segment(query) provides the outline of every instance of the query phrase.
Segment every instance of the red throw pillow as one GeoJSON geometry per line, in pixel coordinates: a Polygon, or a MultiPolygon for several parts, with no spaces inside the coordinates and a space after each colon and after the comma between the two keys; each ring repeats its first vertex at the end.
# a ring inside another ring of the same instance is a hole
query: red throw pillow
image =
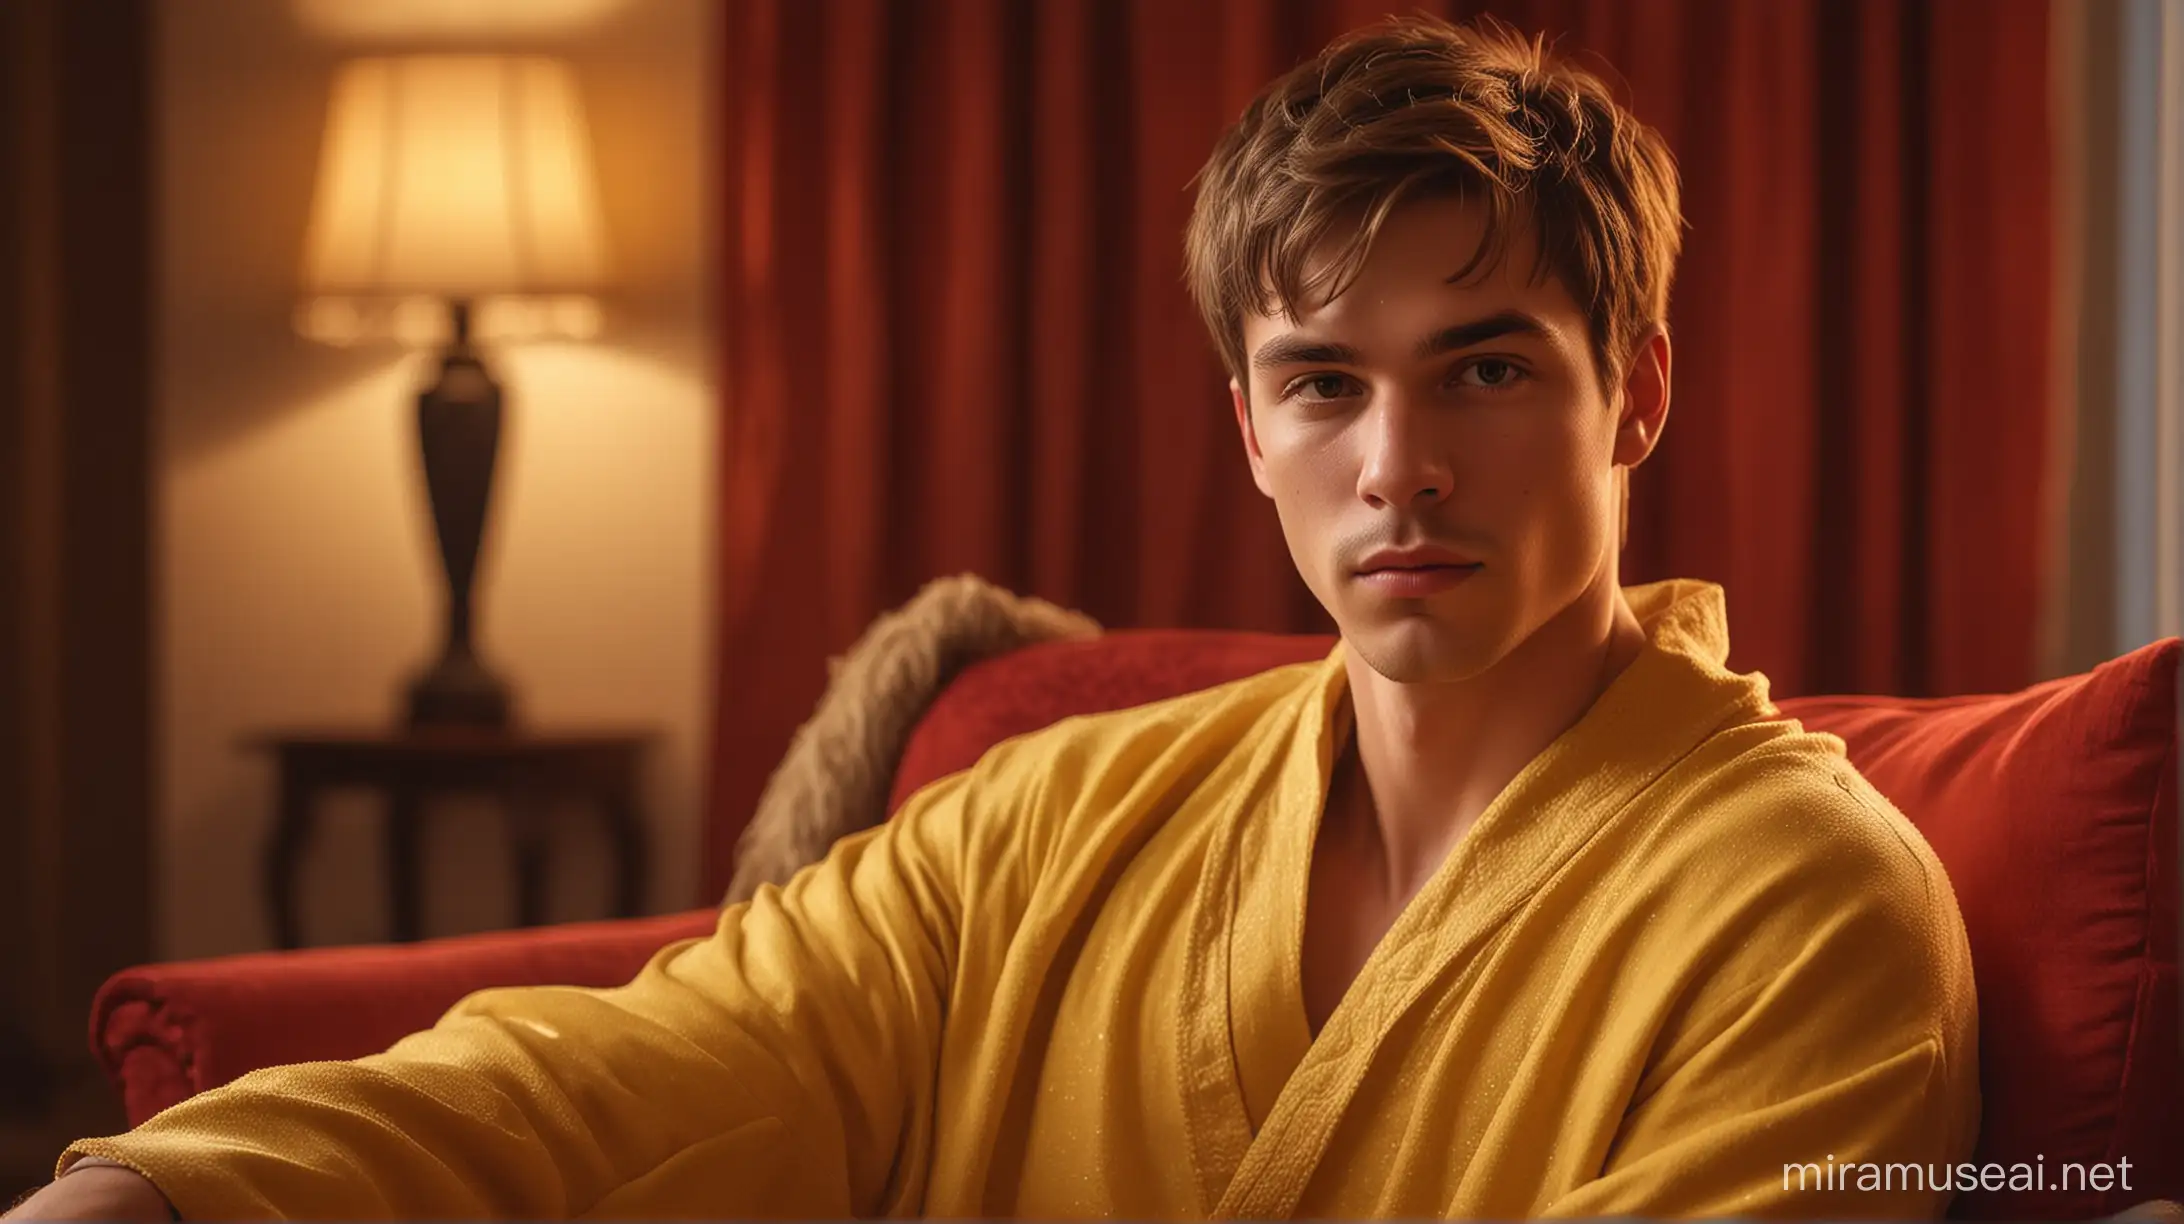
{"type": "Polygon", "coordinates": [[[1869,697],[1816,697],[1783,701],[1782,710],[1812,729],[1840,734],[1860,771],[1922,830],[1949,873],[1968,930],[1979,998],[1983,1126],[1976,1161],[2043,1165],[2050,1183],[2060,1180],[2064,1164],[2129,1161],[2130,1189],[1960,1193],[1951,1215],[1972,1218],[2089,1218],[2184,1192],[2184,1085],[2179,1076],[2177,914],[2178,640],[2145,647],[2084,674],[2002,696],[1916,700],[1869,697]]]}
{"type": "Polygon", "coordinates": [[[992,746],[1071,716],[1124,709],[1215,686],[1282,665],[1326,657],[1336,643],[1333,637],[1195,630],[1130,630],[1110,632],[1097,638],[1040,643],[970,666],[943,690],[915,729],[897,768],[889,804],[890,815],[910,795],[928,783],[970,767],[992,746]]]}

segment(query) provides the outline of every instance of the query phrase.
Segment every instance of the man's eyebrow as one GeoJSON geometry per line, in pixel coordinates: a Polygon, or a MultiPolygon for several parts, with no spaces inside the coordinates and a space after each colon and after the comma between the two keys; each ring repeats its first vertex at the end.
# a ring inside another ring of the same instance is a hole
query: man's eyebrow
{"type": "MultiPolygon", "coordinates": [[[[1421,361],[1511,334],[1547,338],[1550,334],[1545,324],[1534,315],[1511,308],[1465,323],[1445,327],[1422,339],[1414,349],[1414,357],[1421,361]]],[[[1351,345],[1292,334],[1272,338],[1251,357],[1252,368],[1262,371],[1292,364],[1360,364],[1360,352],[1351,345]]]]}
{"type": "Polygon", "coordinates": [[[1414,351],[1415,358],[1422,360],[1459,350],[1497,338],[1514,334],[1546,339],[1551,335],[1545,324],[1535,316],[1519,310],[1509,309],[1472,321],[1443,328],[1421,341],[1414,351]]]}
{"type": "Polygon", "coordinates": [[[1261,371],[1293,364],[1359,364],[1358,349],[1346,344],[1321,341],[1294,334],[1286,334],[1272,339],[1258,349],[1251,360],[1253,368],[1261,371]]]}

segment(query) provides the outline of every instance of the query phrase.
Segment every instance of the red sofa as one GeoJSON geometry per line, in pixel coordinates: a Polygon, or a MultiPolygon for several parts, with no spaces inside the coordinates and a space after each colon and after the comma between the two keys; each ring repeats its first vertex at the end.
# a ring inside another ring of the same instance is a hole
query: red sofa
{"type": "MultiPolygon", "coordinates": [[[[2115,1213],[2147,1199],[2184,1197],[2184,1081],[2179,1077],[2177,843],[2179,642],[2170,639],[2088,672],[2005,696],[1932,700],[1838,697],[1784,701],[1783,714],[1843,737],[1865,774],[1919,825],[1950,871],[1971,940],[1979,994],[1984,1125],[1976,1160],[2006,1164],[2039,1160],[2054,1179],[2068,1162],[2130,1162],[2130,1188],[1962,1193],[1951,1214],[1969,1218],[2083,1218],[2115,1213]]],[[[136,1120],[262,1065],[368,1054],[429,1023],[462,995],[484,987],[534,983],[609,985],[626,980],[664,943],[710,930],[712,911],[388,946],[261,954],[136,968],[112,977],[94,1002],[90,1038],[136,1120]]],[[[991,744],[1073,713],[1126,707],[1326,652],[1329,639],[1188,631],[1144,631],[1031,647],[965,670],[927,711],[898,768],[893,800],[970,763],[991,744]]]]}

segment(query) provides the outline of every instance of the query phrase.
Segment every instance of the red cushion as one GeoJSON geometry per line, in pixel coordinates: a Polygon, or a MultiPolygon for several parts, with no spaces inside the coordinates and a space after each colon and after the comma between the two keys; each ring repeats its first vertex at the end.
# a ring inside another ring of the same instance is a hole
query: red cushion
{"type": "Polygon", "coordinates": [[[1977,1160],[2009,1164],[2042,1158],[2052,1182],[2065,1162],[2130,1162],[2131,1190],[1962,1194],[1951,1214],[1979,1218],[2082,1218],[2113,1213],[2147,1198],[2184,1194],[2184,1083],[2179,1074],[2177,923],[2177,680],[2180,643],[2172,639],[2116,659],[2089,673],[2004,696],[1924,700],[1829,696],[1785,701],[1782,708],[1812,728],[1841,735],[1861,772],[1917,824],[1946,866],[1968,929],[1979,996],[1983,1125],[1977,1160]]]}
{"type": "Polygon", "coordinates": [[[168,1106],[260,1067],[303,1061],[356,1058],[384,1049],[405,1034],[429,1027],[454,1003],[474,990],[540,983],[606,986],[627,982],[659,948],[677,939],[705,934],[717,920],[717,910],[492,933],[397,945],[321,948],[142,966],[117,973],[99,991],[92,1008],[90,1042],[122,1093],[132,1127],[168,1106]]]}
{"type": "Polygon", "coordinates": [[[935,700],[914,732],[897,767],[888,811],[926,784],[969,767],[992,746],[1014,736],[1039,730],[1067,716],[1113,711],[1178,696],[1291,663],[1326,657],[1336,643],[1333,637],[1193,630],[1114,631],[1095,639],[1037,644],[966,668],[935,700]]]}
{"type": "MultiPolygon", "coordinates": [[[[2184,1195],[2184,1084],[2178,1068],[2176,828],[2178,642],[2171,639],[2111,662],[2090,673],[2005,696],[1918,700],[1867,697],[1810,698],[1783,702],[1784,712],[1845,739],[1852,761],[1922,829],[1949,871],[1967,925],[1980,997],[1984,1125],[1976,1160],[2008,1163],[2041,1161],[2052,1182],[2066,1163],[2131,1161],[2129,1191],[1971,1192],[1958,1196],[1951,1215],[1980,1218],[2082,1218],[2114,1212],[2151,1197],[2184,1195]]],[[[1068,716],[1140,705],[1296,661],[1324,657],[1334,639],[1199,631],[1134,631],[1088,641],[1039,645],[968,668],[935,702],[905,750],[890,809],[927,782],[967,767],[993,744],[1068,716]]]]}

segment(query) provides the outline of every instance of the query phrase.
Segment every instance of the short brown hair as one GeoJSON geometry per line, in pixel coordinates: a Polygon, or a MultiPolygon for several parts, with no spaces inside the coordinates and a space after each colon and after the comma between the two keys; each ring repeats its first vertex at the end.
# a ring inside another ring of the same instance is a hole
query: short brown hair
{"type": "Polygon", "coordinates": [[[1485,240],[1458,278],[1488,267],[1506,253],[1514,216],[1536,222],[1543,270],[1559,277],[1588,316],[1594,361],[1604,382],[1612,379],[1642,331],[1664,323],[1680,235],[1679,185],[1672,157],[1661,137],[1619,105],[1601,78],[1554,55],[1543,42],[1490,19],[1468,27],[1418,15],[1398,18],[1348,34],[1268,86],[1222,137],[1197,179],[1198,193],[1186,240],[1187,283],[1232,376],[1248,388],[1241,328],[1246,309],[1295,314],[1299,300],[1324,286],[1333,298],[1355,278],[1379,229],[1398,204],[1415,193],[1452,191],[1484,201],[1490,209],[1485,240]],[[1306,279],[1307,259],[1339,219],[1358,218],[1357,229],[1334,261],[1306,279]]]}

